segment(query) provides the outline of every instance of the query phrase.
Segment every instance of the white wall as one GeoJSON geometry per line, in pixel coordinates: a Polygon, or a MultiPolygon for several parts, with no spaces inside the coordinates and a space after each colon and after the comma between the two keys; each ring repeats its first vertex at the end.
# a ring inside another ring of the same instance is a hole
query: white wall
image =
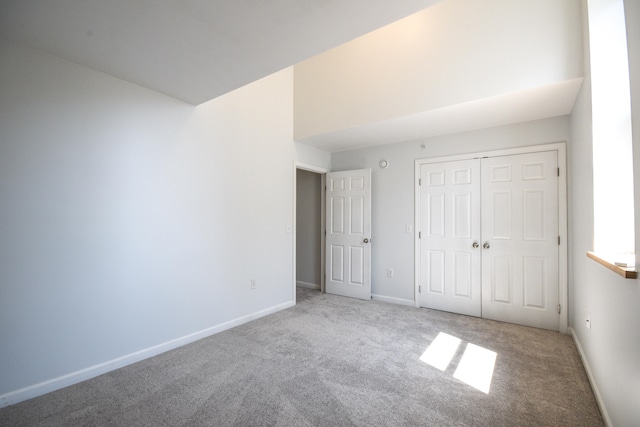
{"type": "Polygon", "coordinates": [[[297,142],[295,144],[296,158],[296,162],[311,166],[323,170],[330,170],[331,164],[331,155],[330,153],[308,145],[297,142]]]}
{"type": "MultiPolygon", "coordinates": [[[[637,407],[640,394],[640,335],[640,281],[625,279],[613,273],[586,257],[585,252],[593,249],[593,189],[591,111],[590,73],[587,59],[585,63],[585,81],[571,117],[572,142],[569,157],[571,165],[570,188],[570,220],[572,271],[570,279],[570,300],[572,308],[570,322],[601,402],[604,415],[615,426],[640,425],[640,412],[637,407]],[[591,331],[586,328],[584,318],[584,307],[591,313],[591,331]]],[[[634,199],[636,252],[640,247],[640,67],[640,25],[637,19],[640,14],[640,4],[634,0],[626,0],[625,5],[627,26],[632,98],[632,111],[635,195],[634,199]]],[[[588,35],[585,33],[585,45],[588,49],[588,35]]],[[[586,13],[586,0],[582,6],[586,13]]]]}
{"type": "Polygon", "coordinates": [[[582,77],[579,0],[446,0],[411,16],[296,65],[294,69],[295,93],[295,138],[299,140],[308,137],[494,96],[538,87],[575,78],[582,77]]]}
{"type": "Polygon", "coordinates": [[[322,209],[321,202],[322,193],[321,188],[321,174],[297,169],[296,200],[296,281],[311,285],[316,285],[320,290],[321,280],[321,213],[322,209]]]}
{"type": "Polygon", "coordinates": [[[0,282],[0,395],[2,405],[166,349],[165,343],[222,325],[292,304],[293,235],[285,230],[293,223],[292,69],[287,69],[200,106],[195,107],[61,59],[0,42],[0,282]],[[250,290],[250,279],[257,279],[257,289],[250,290]]]}
{"type": "Polygon", "coordinates": [[[561,117],[427,139],[336,153],[332,154],[332,171],[366,168],[372,168],[372,294],[383,299],[406,304],[414,301],[414,233],[406,233],[406,224],[414,225],[414,160],[419,159],[535,145],[567,141],[569,137],[569,121],[567,116],[561,117]],[[378,164],[381,159],[389,160],[388,168],[380,169],[378,164]],[[394,278],[386,277],[387,268],[394,268],[394,278]]]}

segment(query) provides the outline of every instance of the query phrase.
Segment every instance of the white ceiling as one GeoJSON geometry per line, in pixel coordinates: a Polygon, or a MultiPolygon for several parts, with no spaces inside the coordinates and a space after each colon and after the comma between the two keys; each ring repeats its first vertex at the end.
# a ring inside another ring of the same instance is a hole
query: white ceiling
{"type": "MultiPolygon", "coordinates": [[[[0,0],[0,36],[72,61],[187,102],[197,105],[326,51],[433,5],[441,0],[78,0],[0,0]]],[[[331,152],[417,139],[570,114],[583,79],[573,79],[533,88],[367,124],[358,127],[304,138],[300,142],[331,152]]]]}
{"type": "Polygon", "coordinates": [[[0,36],[98,70],[196,105],[202,103],[306,59],[430,6],[440,0],[152,0],[3,0],[0,6],[0,36]]]}
{"type": "Polygon", "coordinates": [[[437,136],[560,116],[570,114],[582,84],[583,78],[577,78],[547,85],[426,111],[419,113],[363,125],[357,127],[300,139],[299,142],[330,152],[334,152],[398,142],[422,139],[437,136]]]}

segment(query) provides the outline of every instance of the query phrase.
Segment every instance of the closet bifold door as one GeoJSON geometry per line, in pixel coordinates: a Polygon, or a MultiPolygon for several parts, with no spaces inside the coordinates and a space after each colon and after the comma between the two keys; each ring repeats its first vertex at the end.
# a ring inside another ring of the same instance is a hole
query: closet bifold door
{"type": "Polygon", "coordinates": [[[464,160],[420,165],[420,254],[420,281],[419,306],[479,317],[481,313],[481,250],[479,246],[480,236],[480,159],[464,160]]]}
{"type": "Polygon", "coordinates": [[[559,255],[558,238],[559,234],[558,203],[558,164],[557,151],[542,152],[486,158],[481,159],[481,187],[482,265],[482,317],[507,322],[554,330],[559,330],[558,302],[559,298],[559,255]]]}

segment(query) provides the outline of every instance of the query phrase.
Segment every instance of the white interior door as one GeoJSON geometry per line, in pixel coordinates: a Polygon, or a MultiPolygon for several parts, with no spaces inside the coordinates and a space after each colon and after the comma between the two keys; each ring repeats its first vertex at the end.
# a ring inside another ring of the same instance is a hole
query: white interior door
{"type": "Polygon", "coordinates": [[[326,280],[326,292],[328,293],[367,300],[371,298],[371,169],[327,173],[326,178],[326,280]]]}
{"type": "Polygon", "coordinates": [[[558,302],[559,298],[559,259],[558,166],[557,151],[543,152],[487,158],[483,158],[481,166],[482,172],[482,317],[497,320],[554,330],[559,328],[558,302]]]}
{"type": "Polygon", "coordinates": [[[419,306],[481,317],[481,251],[479,247],[480,237],[480,159],[424,164],[420,166],[420,250],[421,254],[419,306]]]}

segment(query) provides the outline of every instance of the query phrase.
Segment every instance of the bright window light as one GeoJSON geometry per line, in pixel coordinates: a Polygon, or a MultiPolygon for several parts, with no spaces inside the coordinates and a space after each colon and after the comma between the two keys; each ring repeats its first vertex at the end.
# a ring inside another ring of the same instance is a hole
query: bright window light
{"type": "Polygon", "coordinates": [[[420,360],[442,371],[445,371],[454,356],[461,341],[460,339],[445,333],[441,332],[438,335],[425,351],[420,358],[420,360]]]}
{"type": "Polygon", "coordinates": [[[466,347],[465,351],[454,374],[454,378],[458,379],[475,388],[487,394],[488,395],[492,379],[497,353],[479,346],[469,343],[466,347]]]}
{"type": "Polygon", "coordinates": [[[628,258],[635,265],[633,254],[635,250],[632,147],[631,136],[631,117],[629,72],[623,0],[588,0],[592,105],[594,214],[594,251],[602,255],[614,256],[616,261],[628,258]]]}

